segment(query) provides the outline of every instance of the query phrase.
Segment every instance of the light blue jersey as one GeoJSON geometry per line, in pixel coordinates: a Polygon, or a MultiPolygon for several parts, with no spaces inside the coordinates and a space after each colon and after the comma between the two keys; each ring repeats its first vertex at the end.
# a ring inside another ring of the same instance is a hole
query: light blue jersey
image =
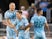
{"type": "Polygon", "coordinates": [[[36,16],[37,16],[37,14],[36,12],[33,16],[33,17],[36,16]]]}
{"type": "Polygon", "coordinates": [[[47,22],[46,18],[43,16],[33,16],[31,20],[32,25],[33,23],[34,29],[35,39],[46,39],[45,33],[44,30],[45,23],[47,22]]]}
{"type": "MultiPolygon", "coordinates": [[[[16,27],[17,31],[21,26],[27,26],[29,24],[27,19],[23,17],[22,18],[21,20],[16,19],[16,23],[17,23],[16,27]]],[[[24,34],[25,30],[19,30],[18,39],[29,39],[30,37],[29,32],[25,33],[24,34]],[[25,36],[25,34],[26,34],[26,35],[25,36]],[[27,34],[28,34],[28,35],[27,36],[27,34]]]]}
{"type": "MultiPolygon", "coordinates": [[[[15,24],[16,12],[16,10],[12,11],[8,10],[9,11],[6,11],[4,16],[6,20],[7,19],[10,19],[11,23],[14,24],[15,24]]],[[[7,34],[7,39],[13,38],[14,39],[16,38],[16,33],[15,35],[14,29],[13,29],[8,26],[7,26],[6,30],[7,34]]]]}

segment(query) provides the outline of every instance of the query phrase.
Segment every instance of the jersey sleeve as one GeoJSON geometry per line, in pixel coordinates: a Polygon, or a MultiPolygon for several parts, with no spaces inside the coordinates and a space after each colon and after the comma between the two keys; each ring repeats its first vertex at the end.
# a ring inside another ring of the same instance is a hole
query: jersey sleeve
{"type": "Polygon", "coordinates": [[[9,19],[7,10],[4,15],[5,20],[6,19],[9,19]]]}
{"type": "Polygon", "coordinates": [[[47,23],[47,19],[45,17],[45,23],[47,23]]]}
{"type": "Polygon", "coordinates": [[[26,27],[29,23],[27,19],[25,18],[24,23],[26,27]]]}

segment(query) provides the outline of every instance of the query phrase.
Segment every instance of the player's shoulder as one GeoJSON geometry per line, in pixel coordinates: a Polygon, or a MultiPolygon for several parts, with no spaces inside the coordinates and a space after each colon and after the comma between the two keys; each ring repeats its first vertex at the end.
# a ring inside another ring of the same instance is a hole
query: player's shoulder
{"type": "Polygon", "coordinates": [[[40,16],[44,19],[46,19],[46,17],[44,16],[40,16]]]}
{"type": "Polygon", "coordinates": [[[34,20],[38,18],[37,16],[34,16],[30,19],[33,20],[34,20]]]}
{"type": "Polygon", "coordinates": [[[8,10],[6,11],[4,12],[7,13],[10,11],[8,10]]]}
{"type": "Polygon", "coordinates": [[[25,22],[27,19],[27,18],[23,16],[22,17],[22,18],[25,22]]]}
{"type": "Polygon", "coordinates": [[[31,18],[37,18],[39,16],[35,15],[31,18]]]}
{"type": "Polygon", "coordinates": [[[24,20],[27,18],[23,17],[21,18],[24,20]]]}
{"type": "Polygon", "coordinates": [[[4,13],[7,14],[9,13],[9,10],[8,10],[4,13]]]}

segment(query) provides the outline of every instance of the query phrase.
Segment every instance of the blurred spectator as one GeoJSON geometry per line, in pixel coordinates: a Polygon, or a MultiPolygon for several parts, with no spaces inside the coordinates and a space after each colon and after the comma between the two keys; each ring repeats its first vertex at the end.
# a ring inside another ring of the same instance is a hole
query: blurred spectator
{"type": "Polygon", "coordinates": [[[0,22],[2,22],[2,10],[0,8],[0,22]]]}
{"type": "Polygon", "coordinates": [[[51,3],[47,6],[48,10],[47,8],[47,12],[46,16],[49,23],[52,23],[52,2],[49,2],[51,3]]]}
{"type": "Polygon", "coordinates": [[[52,3],[51,1],[47,7],[49,8],[52,8],[52,3]]]}
{"type": "Polygon", "coordinates": [[[48,23],[51,23],[51,8],[48,8],[46,12],[46,16],[48,23]]]}
{"type": "Polygon", "coordinates": [[[32,16],[34,15],[35,11],[36,8],[34,2],[33,4],[32,2],[31,7],[28,8],[28,12],[29,14],[28,19],[30,23],[30,21],[32,16]]]}
{"type": "Polygon", "coordinates": [[[25,6],[21,6],[22,15],[27,18],[28,18],[28,12],[29,11],[25,10],[25,6]]]}
{"type": "Polygon", "coordinates": [[[43,11],[43,16],[47,17],[46,16],[46,13],[47,7],[49,3],[46,1],[42,1],[44,2],[40,2],[39,6],[43,11]]]}
{"type": "Polygon", "coordinates": [[[0,28],[4,27],[2,25],[3,13],[0,7],[0,28]]]}
{"type": "Polygon", "coordinates": [[[34,0],[27,0],[28,3],[31,7],[31,3],[34,3],[34,0]]]}
{"type": "Polygon", "coordinates": [[[39,7],[39,3],[42,1],[40,0],[35,0],[35,4],[38,9],[39,7]]]}

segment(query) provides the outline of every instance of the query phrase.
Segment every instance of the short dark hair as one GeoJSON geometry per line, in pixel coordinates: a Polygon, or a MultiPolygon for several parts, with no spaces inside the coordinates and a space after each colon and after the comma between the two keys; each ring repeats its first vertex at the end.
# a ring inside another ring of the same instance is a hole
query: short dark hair
{"type": "Polygon", "coordinates": [[[22,11],[20,10],[16,11],[20,13],[18,14],[22,14],[22,11]]]}
{"type": "Polygon", "coordinates": [[[9,5],[12,3],[16,4],[14,2],[10,2],[9,5]]]}
{"type": "Polygon", "coordinates": [[[38,13],[43,9],[39,8],[37,9],[37,13],[38,13]]]}

